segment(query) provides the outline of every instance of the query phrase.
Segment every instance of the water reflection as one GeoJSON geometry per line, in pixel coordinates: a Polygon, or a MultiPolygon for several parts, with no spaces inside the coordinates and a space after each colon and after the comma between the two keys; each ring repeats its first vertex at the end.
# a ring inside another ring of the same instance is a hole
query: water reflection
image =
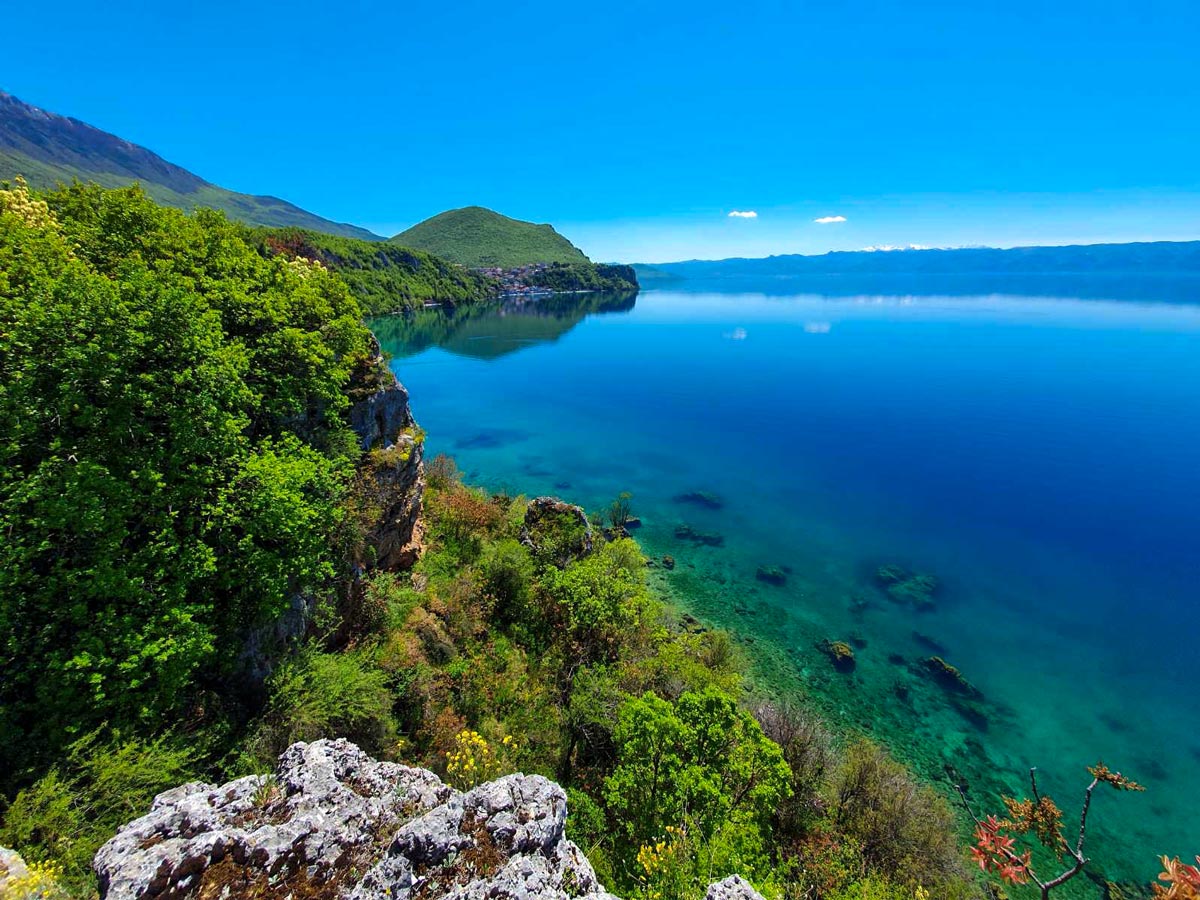
{"type": "Polygon", "coordinates": [[[395,357],[406,358],[436,346],[456,355],[486,360],[495,359],[531,346],[557,340],[591,315],[631,312],[636,304],[637,292],[616,293],[563,294],[508,298],[492,303],[455,307],[430,308],[371,320],[369,324],[381,342],[395,357]]]}

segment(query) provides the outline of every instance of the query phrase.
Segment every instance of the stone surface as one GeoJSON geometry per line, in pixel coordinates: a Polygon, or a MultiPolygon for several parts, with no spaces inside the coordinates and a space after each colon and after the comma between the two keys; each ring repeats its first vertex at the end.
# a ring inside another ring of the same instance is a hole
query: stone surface
{"type": "Polygon", "coordinates": [[[0,846],[0,896],[4,895],[6,885],[11,881],[24,877],[29,873],[24,860],[18,852],[0,846]]]}
{"type": "Polygon", "coordinates": [[[221,786],[190,782],[159,795],[147,815],[128,824],[97,853],[93,866],[99,878],[101,895],[112,900],[182,896],[221,877],[259,888],[275,879],[299,878],[312,883],[336,885],[354,863],[363,864],[377,856],[390,834],[403,822],[450,799],[454,792],[429,771],[375,761],[346,740],[294,744],[281,756],[275,777],[248,776],[221,786]]]}
{"type": "Polygon", "coordinates": [[[705,900],[763,900],[762,896],[741,876],[733,875],[710,885],[707,890],[705,900]]]}
{"type": "Polygon", "coordinates": [[[369,497],[377,513],[367,535],[373,554],[372,559],[362,561],[363,567],[397,570],[411,568],[420,554],[419,518],[425,485],[422,466],[423,448],[411,410],[407,391],[379,358],[375,364],[382,387],[355,403],[350,410],[350,422],[364,451],[370,451],[362,468],[361,494],[369,497]]]}

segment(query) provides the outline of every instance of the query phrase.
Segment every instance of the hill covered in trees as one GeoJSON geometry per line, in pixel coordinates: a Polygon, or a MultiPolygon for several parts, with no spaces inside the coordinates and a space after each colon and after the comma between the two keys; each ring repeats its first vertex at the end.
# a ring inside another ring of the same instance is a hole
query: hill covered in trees
{"type": "Polygon", "coordinates": [[[137,145],[78,120],[42,110],[0,90],[0,180],[23,176],[34,188],[50,188],[75,181],[92,182],[111,188],[137,183],[157,202],[187,210],[205,207],[223,210],[232,218],[254,225],[302,227],[332,234],[377,241],[382,239],[362,227],[332,222],[276,197],[242,194],[217,186],[137,145]]]}
{"type": "Polygon", "coordinates": [[[589,262],[585,254],[548,224],[536,224],[513,219],[482,207],[473,206],[444,212],[427,219],[391,238],[391,242],[429,252],[465,266],[479,268],[513,268],[539,263],[585,264],[589,262]]]}
{"type": "Polygon", "coordinates": [[[249,239],[268,255],[280,254],[287,258],[305,258],[315,260],[339,273],[356,297],[364,315],[378,315],[419,307],[428,302],[469,303],[493,297],[499,288],[495,280],[425,252],[389,242],[366,241],[330,235],[298,228],[280,229],[253,229],[249,239]]]}

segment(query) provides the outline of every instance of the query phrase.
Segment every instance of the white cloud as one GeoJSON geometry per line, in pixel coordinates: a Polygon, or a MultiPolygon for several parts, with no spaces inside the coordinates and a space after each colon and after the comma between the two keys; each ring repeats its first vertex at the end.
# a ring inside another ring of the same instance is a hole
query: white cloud
{"type": "Polygon", "coordinates": [[[830,322],[806,322],[804,325],[804,332],[811,334],[826,334],[831,331],[832,325],[830,322]]]}
{"type": "Polygon", "coordinates": [[[730,217],[752,219],[758,216],[757,212],[752,210],[746,211],[733,210],[727,214],[730,217]]]}
{"type": "Polygon", "coordinates": [[[733,331],[722,334],[724,338],[737,341],[745,340],[747,337],[747,332],[745,328],[737,327],[733,331]]]}
{"type": "Polygon", "coordinates": [[[866,252],[887,252],[911,250],[927,250],[932,248],[924,245],[916,244],[909,244],[905,246],[895,245],[881,245],[865,247],[861,249],[866,252]]]}
{"type": "Polygon", "coordinates": [[[825,216],[814,219],[813,221],[818,224],[842,223],[847,221],[846,217],[839,215],[834,216],[825,216]]]}

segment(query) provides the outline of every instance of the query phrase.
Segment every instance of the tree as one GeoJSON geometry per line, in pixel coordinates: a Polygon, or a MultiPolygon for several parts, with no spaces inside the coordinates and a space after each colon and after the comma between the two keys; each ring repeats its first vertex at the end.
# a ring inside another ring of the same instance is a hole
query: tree
{"type": "Polygon", "coordinates": [[[1084,792],[1077,835],[1073,843],[1067,839],[1063,831],[1062,812],[1052,798],[1039,792],[1035,768],[1029,770],[1031,798],[1001,797],[1009,815],[1004,820],[992,815],[982,819],[972,811],[963,787],[957,787],[964,805],[976,823],[975,844],[971,849],[973,857],[983,871],[993,873],[1006,883],[1025,884],[1032,881],[1037,887],[1043,900],[1049,897],[1050,892],[1079,874],[1090,860],[1083,853],[1088,818],[1093,792],[1102,783],[1121,791],[1144,791],[1142,786],[1101,763],[1087,769],[1092,778],[1084,792]],[[1067,867],[1051,878],[1039,877],[1034,868],[1031,849],[1018,847],[1017,838],[1024,835],[1032,835],[1039,844],[1055,853],[1060,860],[1067,858],[1067,867]]]}
{"type": "Polygon", "coordinates": [[[733,698],[713,687],[702,691],[685,693],[673,704],[650,693],[628,700],[619,711],[615,739],[618,749],[618,763],[605,784],[605,795],[610,811],[634,847],[661,836],[667,826],[690,825],[709,838],[719,823],[735,817],[764,827],[774,808],[788,794],[791,774],[778,746],[766,738],[754,718],[738,709],[733,698]]]}

